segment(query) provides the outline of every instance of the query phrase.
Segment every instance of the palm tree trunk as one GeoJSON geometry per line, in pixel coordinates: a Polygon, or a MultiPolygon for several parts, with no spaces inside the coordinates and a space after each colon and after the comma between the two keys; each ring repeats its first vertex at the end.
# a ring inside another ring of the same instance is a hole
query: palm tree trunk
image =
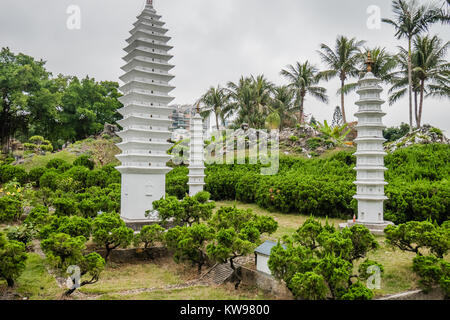
{"type": "Polygon", "coordinates": [[[413,125],[412,108],[412,61],[411,42],[411,38],[409,39],[408,58],[408,81],[409,101],[409,113],[410,131],[414,130],[413,129],[413,125]]]}
{"type": "Polygon", "coordinates": [[[217,131],[221,130],[219,128],[219,115],[217,109],[214,110],[216,121],[216,125],[217,131]]]}
{"type": "Polygon", "coordinates": [[[419,128],[420,127],[419,124],[419,118],[418,111],[419,113],[418,106],[418,92],[416,91],[414,91],[414,104],[415,116],[416,124],[419,128]]]}
{"type": "Polygon", "coordinates": [[[421,122],[423,106],[424,96],[424,80],[421,80],[420,89],[420,99],[419,112],[418,116],[417,127],[420,128],[421,126],[421,122]]]}
{"type": "Polygon", "coordinates": [[[300,124],[301,126],[304,122],[304,102],[305,94],[302,94],[300,106],[300,124]]]}
{"type": "Polygon", "coordinates": [[[341,109],[343,117],[344,124],[347,123],[346,115],[345,111],[344,100],[344,94],[343,90],[345,85],[345,80],[342,76],[341,79],[341,109]]]}

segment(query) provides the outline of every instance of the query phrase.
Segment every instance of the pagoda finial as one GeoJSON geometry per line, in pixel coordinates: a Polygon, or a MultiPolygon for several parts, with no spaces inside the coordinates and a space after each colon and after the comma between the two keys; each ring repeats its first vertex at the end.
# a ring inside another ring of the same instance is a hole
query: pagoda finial
{"type": "Polygon", "coordinates": [[[367,66],[367,72],[372,72],[372,70],[374,62],[372,58],[371,53],[372,52],[368,51],[368,55],[367,59],[365,63],[367,66]]]}
{"type": "Polygon", "coordinates": [[[147,5],[149,5],[153,7],[153,0],[147,0],[147,5]]]}

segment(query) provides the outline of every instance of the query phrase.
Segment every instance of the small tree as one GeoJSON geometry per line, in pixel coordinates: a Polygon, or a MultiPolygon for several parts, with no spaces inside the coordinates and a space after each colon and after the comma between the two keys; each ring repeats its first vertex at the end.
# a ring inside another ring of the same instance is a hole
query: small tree
{"type": "Polygon", "coordinates": [[[125,248],[129,246],[133,239],[134,233],[132,229],[126,227],[125,222],[120,218],[119,214],[115,213],[103,213],[95,218],[92,225],[92,234],[94,242],[99,245],[103,246],[106,250],[105,260],[107,263],[111,251],[119,247],[125,248]]]}
{"type": "MultiPolygon", "coordinates": [[[[378,245],[374,237],[366,227],[359,225],[339,231],[327,223],[323,227],[318,221],[311,217],[291,236],[283,237],[284,244],[279,243],[272,250],[268,264],[270,269],[275,277],[286,282],[287,286],[296,298],[316,300],[328,298],[335,299],[370,299],[374,296],[371,291],[360,284],[358,280],[353,284],[352,278],[358,278],[358,275],[353,275],[353,263],[357,260],[366,256],[369,251],[376,249],[378,245]]],[[[363,264],[366,268],[370,265],[380,265],[367,259],[363,264]]],[[[368,273],[360,268],[361,280],[368,273]]]]}
{"type": "Polygon", "coordinates": [[[155,242],[159,242],[163,241],[165,229],[160,226],[161,225],[156,224],[149,226],[144,226],[141,230],[134,238],[134,246],[139,247],[141,243],[144,243],[144,248],[146,249],[152,246],[155,242]]]}
{"type": "Polygon", "coordinates": [[[206,221],[211,217],[212,211],[215,207],[215,202],[209,202],[210,194],[206,192],[201,192],[193,197],[186,196],[181,202],[175,197],[169,197],[153,202],[154,209],[158,211],[160,217],[164,222],[172,218],[173,218],[175,223],[178,224],[191,226],[196,223],[198,224],[202,220],[206,221]]]}
{"type": "Polygon", "coordinates": [[[264,233],[272,234],[277,230],[278,224],[273,218],[265,216],[258,216],[253,214],[251,210],[240,210],[234,207],[222,207],[213,216],[210,223],[216,230],[216,235],[212,243],[207,246],[207,252],[210,257],[217,261],[224,263],[228,261],[234,272],[234,277],[238,279],[234,286],[237,290],[241,281],[234,263],[236,258],[250,254],[261,242],[261,235],[264,233]]]}
{"type": "Polygon", "coordinates": [[[86,239],[82,236],[75,237],[62,233],[53,233],[46,239],[41,242],[41,246],[47,257],[47,262],[58,271],[61,275],[67,275],[70,271],[70,266],[76,266],[80,268],[80,283],[77,283],[64,293],[64,295],[70,295],[79,287],[95,283],[99,280],[99,276],[105,266],[105,261],[97,252],[86,254],[86,239]],[[82,276],[89,276],[88,280],[81,281],[82,276]]]}
{"type": "Polygon", "coordinates": [[[214,238],[214,229],[203,224],[196,224],[190,227],[186,226],[182,227],[178,226],[169,230],[165,235],[164,239],[166,244],[169,249],[174,251],[174,259],[176,262],[185,261],[189,261],[198,266],[198,274],[201,274],[202,266],[207,262],[207,256],[205,252],[206,243],[214,238]]]}
{"type": "Polygon", "coordinates": [[[9,287],[13,287],[16,279],[18,278],[25,268],[25,264],[27,257],[25,250],[25,245],[20,242],[12,240],[8,240],[4,234],[0,232],[0,277],[6,280],[9,287]]]}
{"type": "Polygon", "coordinates": [[[86,155],[82,155],[75,159],[75,161],[73,163],[74,166],[82,166],[88,168],[89,170],[93,170],[95,166],[95,165],[94,161],[88,156],[86,155]]]}
{"type": "Polygon", "coordinates": [[[385,230],[386,238],[386,242],[393,247],[398,248],[401,250],[413,252],[421,256],[423,255],[422,249],[428,250],[439,258],[442,258],[450,249],[450,234],[449,229],[450,224],[444,224],[440,227],[428,221],[412,221],[396,226],[388,226],[385,230]]]}

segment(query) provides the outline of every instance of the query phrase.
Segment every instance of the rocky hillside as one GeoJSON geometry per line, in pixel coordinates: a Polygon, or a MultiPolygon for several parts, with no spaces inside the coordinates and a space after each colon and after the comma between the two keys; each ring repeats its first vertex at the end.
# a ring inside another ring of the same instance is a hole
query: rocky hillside
{"type": "Polygon", "coordinates": [[[396,150],[401,148],[405,148],[415,144],[425,144],[438,143],[450,145],[450,141],[443,133],[440,129],[433,127],[429,125],[425,125],[418,129],[391,143],[387,143],[385,146],[385,149],[390,152],[394,152],[396,150]]]}

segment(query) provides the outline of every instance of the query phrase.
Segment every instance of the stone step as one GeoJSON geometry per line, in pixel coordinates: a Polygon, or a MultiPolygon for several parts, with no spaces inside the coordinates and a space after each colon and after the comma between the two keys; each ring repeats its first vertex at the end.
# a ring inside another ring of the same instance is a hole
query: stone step
{"type": "Polygon", "coordinates": [[[225,263],[226,264],[218,264],[215,266],[204,275],[202,276],[200,280],[204,282],[211,282],[218,285],[222,284],[228,280],[229,280],[233,273],[233,271],[229,264],[225,263]]]}

